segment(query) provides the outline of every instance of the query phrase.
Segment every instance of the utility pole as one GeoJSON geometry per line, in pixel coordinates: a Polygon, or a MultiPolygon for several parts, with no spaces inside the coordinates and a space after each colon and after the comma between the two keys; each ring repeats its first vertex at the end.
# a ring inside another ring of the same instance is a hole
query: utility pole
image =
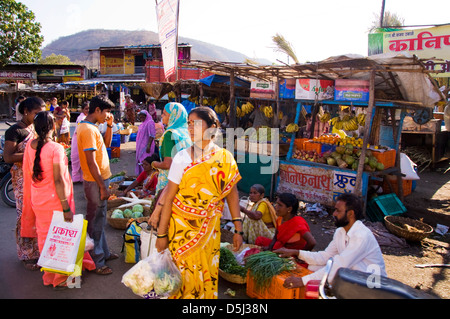
{"type": "Polygon", "coordinates": [[[380,17],[380,23],[379,27],[382,28],[383,26],[384,15],[385,9],[385,0],[382,0],[382,7],[380,17]]]}

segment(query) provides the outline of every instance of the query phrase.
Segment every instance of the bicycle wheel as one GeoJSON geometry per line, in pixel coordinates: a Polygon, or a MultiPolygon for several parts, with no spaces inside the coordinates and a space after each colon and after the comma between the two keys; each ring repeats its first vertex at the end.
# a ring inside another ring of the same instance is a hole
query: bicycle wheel
{"type": "Polygon", "coordinates": [[[15,198],[14,191],[12,184],[11,174],[9,173],[5,175],[0,183],[1,186],[0,191],[1,197],[4,203],[9,206],[12,207],[16,207],[16,202],[15,198]]]}

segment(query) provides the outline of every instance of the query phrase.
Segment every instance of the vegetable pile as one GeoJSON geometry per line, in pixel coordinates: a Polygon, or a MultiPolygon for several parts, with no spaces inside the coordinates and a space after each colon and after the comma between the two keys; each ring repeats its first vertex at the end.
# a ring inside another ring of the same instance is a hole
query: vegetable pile
{"type": "Polygon", "coordinates": [[[143,217],[143,215],[144,209],[142,205],[138,204],[137,204],[132,207],[132,209],[127,208],[122,211],[122,210],[118,208],[113,211],[111,215],[111,218],[138,218],[143,217]]]}
{"type": "Polygon", "coordinates": [[[254,278],[255,284],[258,288],[266,288],[270,285],[272,278],[278,275],[284,271],[294,270],[296,266],[295,262],[289,259],[279,257],[276,253],[269,251],[264,251],[259,253],[248,256],[245,260],[245,267],[250,271],[250,275],[254,278]]]}
{"type": "Polygon", "coordinates": [[[228,249],[224,247],[223,246],[220,250],[219,268],[223,271],[230,274],[241,275],[239,276],[245,277],[247,272],[247,271],[246,267],[240,265],[237,261],[233,253],[228,249]]]}

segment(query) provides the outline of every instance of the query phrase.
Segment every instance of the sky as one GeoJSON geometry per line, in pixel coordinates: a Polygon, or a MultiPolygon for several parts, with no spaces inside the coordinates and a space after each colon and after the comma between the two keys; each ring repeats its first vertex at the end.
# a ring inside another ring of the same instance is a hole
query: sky
{"type": "MultiPolygon", "coordinates": [[[[225,0],[180,0],[179,36],[190,38],[217,45],[245,54],[250,58],[266,59],[272,62],[294,63],[286,55],[275,51],[272,37],[279,33],[290,42],[300,63],[320,61],[329,57],[344,54],[356,54],[367,56],[368,30],[381,12],[382,0],[225,0]]],[[[129,30],[145,30],[157,32],[155,0],[76,0],[18,0],[36,14],[36,21],[41,23],[41,32],[44,37],[44,46],[61,37],[92,29],[129,30]]],[[[432,25],[450,23],[450,0],[385,0],[385,10],[404,18],[405,25],[432,25]]]]}

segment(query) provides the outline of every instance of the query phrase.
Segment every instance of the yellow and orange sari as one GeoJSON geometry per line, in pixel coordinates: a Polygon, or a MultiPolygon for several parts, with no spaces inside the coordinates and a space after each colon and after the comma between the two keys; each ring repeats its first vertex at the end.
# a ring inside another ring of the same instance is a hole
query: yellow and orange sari
{"type": "Polygon", "coordinates": [[[224,199],[241,178],[237,165],[231,153],[224,149],[217,149],[187,166],[179,185],[179,190],[172,205],[172,214],[169,226],[169,248],[176,263],[181,272],[183,280],[183,285],[180,292],[172,298],[192,299],[218,299],[218,272],[220,252],[220,219],[224,205],[224,199]]]}

